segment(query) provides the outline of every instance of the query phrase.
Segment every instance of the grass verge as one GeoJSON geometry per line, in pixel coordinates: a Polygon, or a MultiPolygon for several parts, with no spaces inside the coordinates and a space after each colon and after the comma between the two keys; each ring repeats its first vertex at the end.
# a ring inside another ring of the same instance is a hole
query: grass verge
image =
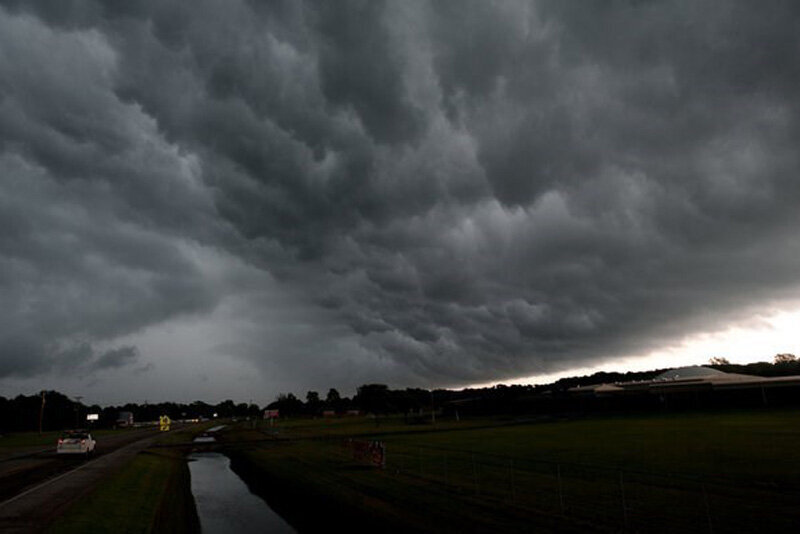
{"type": "MultiPolygon", "coordinates": [[[[184,533],[200,532],[199,520],[190,488],[190,477],[184,450],[168,448],[141,452],[119,471],[101,483],[85,498],[79,501],[47,529],[47,533],[60,534],[82,533],[86,532],[132,534],[157,532],[184,533]]],[[[206,427],[193,427],[180,432],[173,432],[164,435],[160,441],[169,443],[189,440],[192,434],[202,431],[206,427]]]]}
{"type": "Polygon", "coordinates": [[[141,453],[119,472],[70,509],[65,515],[54,523],[47,531],[53,533],[74,533],[97,532],[120,533],[181,532],[199,532],[199,525],[193,500],[188,489],[188,469],[182,455],[171,450],[167,453],[141,453]]]}

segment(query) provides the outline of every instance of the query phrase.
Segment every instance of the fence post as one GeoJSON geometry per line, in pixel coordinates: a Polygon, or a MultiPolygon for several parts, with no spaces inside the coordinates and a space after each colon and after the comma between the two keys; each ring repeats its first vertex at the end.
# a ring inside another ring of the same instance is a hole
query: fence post
{"type": "Polygon", "coordinates": [[[563,493],[562,480],[561,473],[560,464],[557,464],[557,476],[558,488],[560,508],[562,516],[566,515],[565,514],[565,509],[563,493]]]}
{"type": "Polygon", "coordinates": [[[620,470],[619,475],[620,486],[621,496],[621,500],[623,515],[624,526],[627,530],[628,526],[628,513],[626,500],[624,483],[623,472],[624,471],[620,470]]]}
{"type": "Polygon", "coordinates": [[[479,494],[480,492],[478,477],[476,464],[475,460],[475,456],[474,452],[471,454],[473,473],[474,482],[476,494],[479,494]]]}
{"type": "Polygon", "coordinates": [[[709,532],[711,534],[713,534],[713,526],[708,495],[706,489],[705,484],[702,484],[701,486],[704,500],[709,532]]]}
{"type": "Polygon", "coordinates": [[[447,452],[445,452],[444,457],[444,475],[445,485],[449,485],[448,470],[448,457],[447,452]]]}
{"type": "Polygon", "coordinates": [[[420,477],[424,476],[423,470],[422,455],[422,451],[421,447],[419,448],[418,449],[418,453],[419,469],[420,477]]]}
{"type": "Polygon", "coordinates": [[[514,486],[514,459],[512,458],[508,460],[509,473],[511,477],[511,502],[516,502],[517,498],[517,494],[516,489],[514,486]]]}

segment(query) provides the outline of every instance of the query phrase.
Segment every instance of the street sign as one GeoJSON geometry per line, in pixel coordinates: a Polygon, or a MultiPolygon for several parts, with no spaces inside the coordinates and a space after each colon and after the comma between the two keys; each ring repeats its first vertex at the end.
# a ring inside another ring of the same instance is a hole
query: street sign
{"type": "Polygon", "coordinates": [[[170,429],[170,425],[171,421],[169,417],[167,415],[164,415],[160,416],[159,421],[160,431],[169,431],[170,429]]]}

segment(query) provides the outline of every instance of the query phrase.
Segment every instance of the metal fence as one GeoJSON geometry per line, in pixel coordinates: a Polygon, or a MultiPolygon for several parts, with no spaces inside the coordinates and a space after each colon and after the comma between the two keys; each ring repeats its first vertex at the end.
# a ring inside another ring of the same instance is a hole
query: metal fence
{"type": "Polygon", "coordinates": [[[796,488],[780,488],[772,484],[696,477],[675,473],[653,473],[580,464],[543,461],[424,446],[408,446],[388,444],[386,454],[386,470],[389,475],[422,479],[458,496],[474,496],[530,511],[534,514],[558,515],[614,529],[635,532],[793,532],[800,524],[800,491],[796,488]]]}

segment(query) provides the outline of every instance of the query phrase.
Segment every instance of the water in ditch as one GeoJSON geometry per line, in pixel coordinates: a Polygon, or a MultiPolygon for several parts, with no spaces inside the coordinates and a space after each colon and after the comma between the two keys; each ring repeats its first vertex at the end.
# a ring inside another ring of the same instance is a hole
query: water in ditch
{"type": "Polygon", "coordinates": [[[211,452],[203,452],[190,455],[189,467],[191,476],[191,490],[194,496],[202,530],[204,534],[229,533],[293,533],[296,531],[270,508],[264,500],[250,492],[245,483],[231,470],[229,458],[219,453],[211,452]]]}

